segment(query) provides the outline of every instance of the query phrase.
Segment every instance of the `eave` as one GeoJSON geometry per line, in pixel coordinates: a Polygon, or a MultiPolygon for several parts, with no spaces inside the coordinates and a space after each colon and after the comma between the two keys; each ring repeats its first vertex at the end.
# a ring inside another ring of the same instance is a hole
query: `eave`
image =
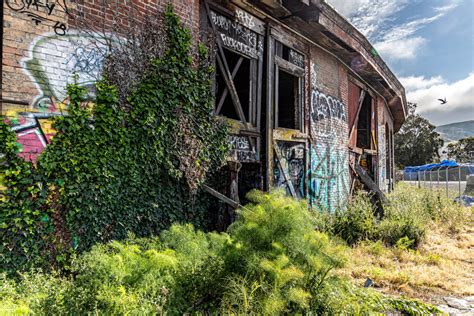
{"type": "MultiPolygon", "coordinates": [[[[350,69],[351,73],[365,82],[378,94],[384,98],[394,120],[394,130],[398,131],[405,120],[407,112],[407,104],[404,88],[367,39],[351,24],[324,1],[320,0],[250,0],[249,2],[256,8],[280,23],[286,26],[296,33],[310,40],[333,55],[350,69]],[[364,67],[350,67],[355,58],[364,60],[364,67]]],[[[239,4],[243,1],[234,1],[239,4]]]]}

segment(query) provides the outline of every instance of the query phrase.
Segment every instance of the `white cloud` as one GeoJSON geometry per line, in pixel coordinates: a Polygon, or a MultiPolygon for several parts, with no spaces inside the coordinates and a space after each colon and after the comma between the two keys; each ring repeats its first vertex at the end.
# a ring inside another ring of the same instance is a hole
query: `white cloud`
{"type": "Polygon", "coordinates": [[[348,18],[352,16],[358,9],[359,8],[367,4],[369,0],[354,0],[350,1],[344,0],[328,0],[327,2],[335,8],[339,13],[348,18]]]}
{"type": "Polygon", "coordinates": [[[410,92],[422,89],[426,89],[432,87],[432,86],[441,84],[445,82],[443,78],[441,76],[437,76],[429,78],[425,78],[424,76],[410,76],[406,77],[400,77],[399,79],[405,88],[407,92],[410,92]]]}
{"type": "Polygon", "coordinates": [[[390,60],[408,59],[412,59],[416,57],[418,52],[422,49],[427,40],[420,36],[415,36],[416,32],[425,26],[441,18],[458,5],[454,1],[442,7],[433,7],[434,15],[418,18],[405,23],[397,22],[396,17],[397,13],[404,9],[410,2],[406,0],[355,0],[351,1],[343,0],[326,0],[332,5],[343,15],[370,40],[375,43],[374,45],[383,58],[390,60]]]}
{"type": "Polygon", "coordinates": [[[409,0],[354,0],[350,1],[344,0],[327,0],[336,10],[344,16],[361,32],[370,39],[374,39],[378,37],[380,33],[385,26],[391,19],[391,17],[404,8],[407,4],[409,0]]]}
{"type": "Polygon", "coordinates": [[[439,76],[430,78],[418,77],[410,77],[400,78],[401,81],[407,85],[407,101],[418,103],[417,112],[427,118],[436,125],[445,124],[458,121],[474,120],[474,73],[470,73],[466,78],[452,83],[447,83],[439,76]],[[443,105],[437,99],[446,99],[448,103],[443,105]]]}
{"type": "Polygon", "coordinates": [[[426,43],[426,39],[422,37],[412,37],[412,38],[393,40],[389,41],[385,41],[379,42],[374,45],[377,51],[382,57],[389,60],[402,59],[414,59],[417,55],[417,54],[423,47],[426,43]]]}

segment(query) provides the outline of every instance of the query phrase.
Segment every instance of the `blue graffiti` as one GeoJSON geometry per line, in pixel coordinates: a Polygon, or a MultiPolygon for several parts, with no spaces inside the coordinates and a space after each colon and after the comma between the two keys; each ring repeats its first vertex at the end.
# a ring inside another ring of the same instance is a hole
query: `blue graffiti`
{"type": "Polygon", "coordinates": [[[322,209],[326,209],[332,212],[339,208],[343,208],[347,201],[349,194],[349,174],[348,153],[346,149],[330,144],[319,144],[311,146],[309,154],[310,156],[310,167],[306,174],[306,181],[308,188],[308,199],[311,206],[322,209]]]}

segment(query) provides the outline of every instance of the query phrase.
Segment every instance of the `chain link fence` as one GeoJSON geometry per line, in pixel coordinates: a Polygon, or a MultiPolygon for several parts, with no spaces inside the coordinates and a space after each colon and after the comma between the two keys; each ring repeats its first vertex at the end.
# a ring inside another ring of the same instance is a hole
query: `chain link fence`
{"type": "Polygon", "coordinates": [[[431,169],[419,171],[404,172],[403,180],[419,187],[442,190],[446,193],[447,197],[454,198],[462,196],[466,188],[468,176],[473,175],[474,177],[474,164],[464,164],[452,167],[440,166],[435,166],[431,169]]]}

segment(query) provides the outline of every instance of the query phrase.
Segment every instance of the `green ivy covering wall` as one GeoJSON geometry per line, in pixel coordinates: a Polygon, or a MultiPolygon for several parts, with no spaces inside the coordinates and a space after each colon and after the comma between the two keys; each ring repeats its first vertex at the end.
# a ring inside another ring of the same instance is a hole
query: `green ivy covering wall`
{"type": "Polygon", "coordinates": [[[2,191],[0,222],[0,270],[10,271],[52,262],[64,267],[73,253],[90,248],[94,243],[123,238],[131,231],[138,236],[148,236],[159,232],[174,222],[189,222],[201,228],[208,228],[215,199],[201,192],[198,187],[208,175],[222,167],[229,150],[227,125],[212,114],[213,106],[210,76],[212,69],[208,66],[206,49],[199,45],[195,59],[191,55],[192,41],[189,30],[183,27],[170,6],[164,16],[167,35],[167,49],[162,57],[152,62],[145,77],[128,98],[126,105],[119,103],[116,90],[105,78],[97,84],[96,100],[92,105],[85,101],[86,90],[76,85],[68,86],[69,105],[68,116],[56,118],[54,124],[57,134],[40,157],[36,166],[18,159],[15,138],[4,121],[0,120],[1,179],[2,191]]]}

